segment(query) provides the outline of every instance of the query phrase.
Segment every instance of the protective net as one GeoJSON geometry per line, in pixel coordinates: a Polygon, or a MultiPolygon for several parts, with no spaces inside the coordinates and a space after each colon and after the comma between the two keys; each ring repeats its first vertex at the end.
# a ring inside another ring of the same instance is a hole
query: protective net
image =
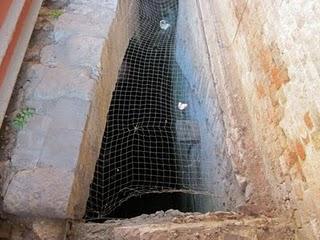
{"type": "Polygon", "coordinates": [[[138,22],[134,35],[131,40],[121,67],[108,114],[108,118],[101,148],[87,206],[87,218],[103,218],[124,202],[132,197],[155,192],[169,192],[208,191],[202,183],[205,176],[200,174],[200,137],[199,128],[195,121],[190,121],[188,117],[189,107],[185,90],[183,76],[175,60],[175,39],[178,8],[178,0],[136,0],[138,5],[138,22]]]}

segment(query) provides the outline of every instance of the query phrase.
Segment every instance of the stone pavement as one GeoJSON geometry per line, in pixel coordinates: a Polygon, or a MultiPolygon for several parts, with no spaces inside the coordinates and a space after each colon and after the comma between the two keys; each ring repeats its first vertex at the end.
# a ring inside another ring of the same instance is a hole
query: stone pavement
{"type": "MultiPolygon", "coordinates": [[[[10,214],[21,216],[38,216],[50,218],[81,218],[84,213],[89,189],[98,155],[106,120],[106,114],[114,85],[117,78],[117,74],[131,34],[128,27],[130,19],[129,9],[133,7],[133,2],[128,0],[119,2],[115,0],[70,0],[68,5],[59,10],[60,16],[53,18],[50,14],[51,9],[41,9],[42,13],[46,12],[44,17],[40,15],[38,22],[48,18],[51,24],[52,31],[47,32],[51,39],[44,44],[38,44],[41,48],[30,47],[26,55],[26,59],[30,58],[34,61],[26,66],[19,76],[28,83],[24,86],[24,105],[33,108],[37,111],[24,128],[18,132],[16,145],[13,152],[9,177],[3,190],[4,204],[4,211],[10,214]]],[[[52,1],[55,7],[61,7],[62,1],[52,1]]]]}

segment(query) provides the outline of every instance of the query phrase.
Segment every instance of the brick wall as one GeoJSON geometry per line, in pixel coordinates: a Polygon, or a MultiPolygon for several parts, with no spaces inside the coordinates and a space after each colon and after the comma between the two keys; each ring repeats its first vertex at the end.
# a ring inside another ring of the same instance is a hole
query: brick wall
{"type": "MultiPolygon", "coordinates": [[[[257,203],[268,212],[273,209],[292,213],[304,239],[320,239],[319,223],[320,215],[320,181],[317,176],[320,168],[320,81],[319,77],[320,65],[320,40],[320,3],[312,0],[286,1],[230,0],[226,1],[212,0],[198,0],[199,20],[203,22],[205,41],[200,39],[202,35],[191,36],[197,44],[207,44],[210,62],[217,92],[224,114],[229,152],[233,159],[234,171],[243,176],[255,191],[249,201],[253,210],[257,203]]],[[[206,55],[195,54],[192,59],[199,64],[206,63],[206,55]]],[[[190,8],[183,13],[187,16],[194,14],[195,10],[190,8]]]]}

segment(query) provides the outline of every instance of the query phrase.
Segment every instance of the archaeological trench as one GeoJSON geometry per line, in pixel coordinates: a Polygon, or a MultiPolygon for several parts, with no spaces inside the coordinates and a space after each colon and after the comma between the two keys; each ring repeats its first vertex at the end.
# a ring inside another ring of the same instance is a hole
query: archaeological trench
{"type": "Polygon", "coordinates": [[[320,2],[312,0],[283,1],[234,0],[68,0],[49,0],[43,2],[1,130],[0,171],[1,196],[0,239],[66,239],[147,240],[151,239],[216,240],[320,239],[320,181],[317,176],[320,171],[320,2]],[[32,109],[32,113],[21,128],[12,125],[21,109],[32,109]]]}

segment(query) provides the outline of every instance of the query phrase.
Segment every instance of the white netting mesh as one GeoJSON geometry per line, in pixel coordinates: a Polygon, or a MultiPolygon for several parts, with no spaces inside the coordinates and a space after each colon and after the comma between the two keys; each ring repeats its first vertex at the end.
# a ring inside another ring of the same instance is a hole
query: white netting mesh
{"type": "Polygon", "coordinates": [[[134,196],[152,192],[197,191],[208,191],[202,184],[204,176],[199,174],[200,162],[199,152],[200,146],[200,135],[198,125],[193,121],[189,121],[188,116],[189,105],[184,89],[184,80],[180,70],[175,60],[175,38],[178,9],[178,0],[136,0],[138,5],[138,23],[134,35],[131,40],[121,67],[108,115],[107,123],[101,148],[100,156],[97,162],[95,175],[91,188],[90,196],[87,206],[87,218],[97,218],[106,216],[125,201],[134,196]]]}

